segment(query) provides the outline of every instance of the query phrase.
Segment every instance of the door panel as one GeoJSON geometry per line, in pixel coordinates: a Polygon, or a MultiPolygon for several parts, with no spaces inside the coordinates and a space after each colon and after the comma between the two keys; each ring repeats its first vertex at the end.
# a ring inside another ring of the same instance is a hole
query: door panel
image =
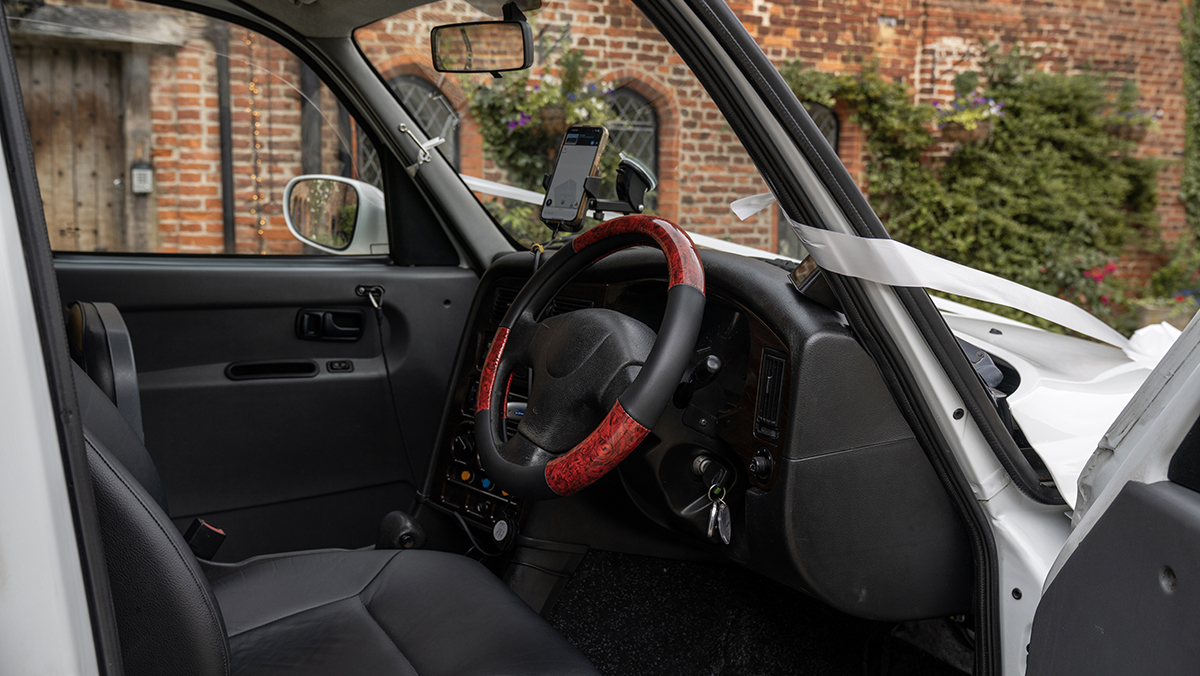
{"type": "Polygon", "coordinates": [[[1170,481],[1149,484],[1128,482],[1050,584],[1036,612],[1030,645],[1028,675],[1078,675],[1195,673],[1200,662],[1200,562],[1200,493],[1170,481]]]}
{"type": "Polygon", "coordinates": [[[218,560],[237,560],[254,554],[318,547],[354,547],[372,544],[380,517],[391,509],[410,509],[428,463],[456,348],[478,277],[472,271],[451,267],[398,267],[379,260],[347,259],[177,258],[60,254],[56,260],[62,300],[108,301],[120,308],[132,337],[139,374],[147,445],[161,472],[171,517],[184,528],[193,517],[202,516],[229,533],[218,560]],[[363,336],[353,341],[302,340],[297,334],[297,315],[303,310],[363,311],[363,336]],[[315,376],[231,378],[226,369],[246,362],[316,366],[315,376]],[[375,311],[354,289],[362,284],[383,286],[385,363],[375,311]]]}

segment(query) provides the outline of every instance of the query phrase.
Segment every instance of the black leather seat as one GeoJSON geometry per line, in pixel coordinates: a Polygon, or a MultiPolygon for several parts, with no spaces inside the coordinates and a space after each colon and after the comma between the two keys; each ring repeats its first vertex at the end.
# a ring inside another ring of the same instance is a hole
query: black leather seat
{"type": "Polygon", "coordinates": [[[590,663],[478,562],[458,555],[422,550],[327,550],[258,557],[235,565],[198,562],[165,512],[165,498],[157,471],[137,432],[128,423],[111,400],[77,365],[74,370],[88,457],[126,675],[292,675],[409,674],[457,676],[486,675],[596,675],[590,663]]]}

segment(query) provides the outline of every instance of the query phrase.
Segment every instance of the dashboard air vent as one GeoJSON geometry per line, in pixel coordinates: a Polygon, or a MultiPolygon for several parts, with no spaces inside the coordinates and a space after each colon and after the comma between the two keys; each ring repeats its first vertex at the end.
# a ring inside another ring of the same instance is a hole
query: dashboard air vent
{"type": "Polygon", "coordinates": [[[594,302],[585,299],[557,296],[552,302],[545,315],[546,318],[561,315],[576,310],[590,308],[594,306],[594,302]]]}
{"type": "Polygon", "coordinates": [[[491,323],[495,325],[499,325],[507,311],[520,291],[520,287],[506,286],[497,286],[495,300],[491,317],[491,323]]]}
{"type": "Polygon", "coordinates": [[[778,440],[779,436],[782,408],[784,397],[784,384],[786,372],[786,360],[783,354],[765,348],[762,358],[759,380],[755,430],[755,434],[761,438],[773,441],[778,440]]]}

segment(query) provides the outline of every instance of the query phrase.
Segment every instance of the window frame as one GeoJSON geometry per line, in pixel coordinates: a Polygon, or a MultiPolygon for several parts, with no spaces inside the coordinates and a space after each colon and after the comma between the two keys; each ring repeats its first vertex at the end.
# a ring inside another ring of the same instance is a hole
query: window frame
{"type": "MultiPolygon", "coordinates": [[[[648,110],[653,119],[653,161],[649,164],[656,177],[660,175],[661,149],[661,132],[662,126],[661,117],[652,100],[640,92],[635,87],[631,86],[632,82],[626,82],[612,90],[611,95],[614,99],[614,108],[619,115],[620,111],[615,102],[618,92],[642,104],[641,108],[648,110]]],[[[636,133],[647,130],[626,129],[621,131],[636,133]]],[[[612,125],[610,121],[610,139],[613,134],[612,125]]]]}

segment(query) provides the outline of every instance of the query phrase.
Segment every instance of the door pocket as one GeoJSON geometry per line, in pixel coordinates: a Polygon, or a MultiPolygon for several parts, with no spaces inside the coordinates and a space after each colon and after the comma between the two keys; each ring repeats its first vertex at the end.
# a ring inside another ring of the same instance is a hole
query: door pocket
{"type": "Polygon", "coordinates": [[[226,377],[236,381],[258,379],[293,378],[304,378],[316,376],[320,370],[318,365],[315,361],[307,360],[269,360],[267,361],[252,361],[233,363],[228,365],[225,370],[226,377]]]}

